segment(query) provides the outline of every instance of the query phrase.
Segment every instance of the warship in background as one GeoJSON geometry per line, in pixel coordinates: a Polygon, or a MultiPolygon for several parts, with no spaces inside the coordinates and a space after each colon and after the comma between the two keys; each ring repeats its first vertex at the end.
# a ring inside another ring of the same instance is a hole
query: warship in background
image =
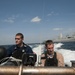
{"type": "Polygon", "coordinates": [[[62,32],[58,37],[57,39],[54,39],[54,42],[75,42],[75,33],[71,35],[65,35],[67,36],[63,37],[62,32]]]}

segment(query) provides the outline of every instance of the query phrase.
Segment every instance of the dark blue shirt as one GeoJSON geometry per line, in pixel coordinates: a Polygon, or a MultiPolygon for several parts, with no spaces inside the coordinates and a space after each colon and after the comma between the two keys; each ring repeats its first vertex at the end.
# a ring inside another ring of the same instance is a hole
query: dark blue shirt
{"type": "Polygon", "coordinates": [[[19,56],[20,56],[24,53],[33,53],[33,52],[30,46],[27,45],[23,43],[23,46],[21,47],[19,47],[16,45],[11,46],[7,51],[7,56],[11,56],[15,55],[16,57],[16,55],[19,56]]]}

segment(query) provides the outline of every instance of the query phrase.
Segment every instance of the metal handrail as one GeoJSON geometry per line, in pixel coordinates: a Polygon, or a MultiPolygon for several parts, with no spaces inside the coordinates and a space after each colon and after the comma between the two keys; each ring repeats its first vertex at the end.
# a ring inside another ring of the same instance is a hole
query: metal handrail
{"type": "Polygon", "coordinates": [[[26,75],[75,75],[75,67],[30,67],[22,66],[24,67],[19,66],[21,67],[15,66],[0,66],[0,75],[21,75],[19,74],[26,75]],[[21,73],[18,72],[21,71],[21,73]],[[21,69],[22,67],[22,71],[21,69]]]}

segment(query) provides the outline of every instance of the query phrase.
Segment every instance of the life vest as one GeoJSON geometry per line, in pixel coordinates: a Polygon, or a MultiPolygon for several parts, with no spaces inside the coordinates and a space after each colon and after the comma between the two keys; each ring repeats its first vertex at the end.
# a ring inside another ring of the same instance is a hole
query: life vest
{"type": "Polygon", "coordinates": [[[45,53],[45,58],[46,58],[44,66],[58,66],[58,64],[57,55],[55,51],[54,54],[53,58],[49,58],[47,57],[47,53],[45,53]]]}

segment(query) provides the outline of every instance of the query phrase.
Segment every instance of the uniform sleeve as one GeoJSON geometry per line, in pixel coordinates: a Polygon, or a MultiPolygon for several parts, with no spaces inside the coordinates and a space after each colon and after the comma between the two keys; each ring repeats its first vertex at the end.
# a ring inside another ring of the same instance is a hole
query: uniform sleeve
{"type": "Polygon", "coordinates": [[[31,46],[30,48],[30,53],[33,53],[31,46]]]}
{"type": "Polygon", "coordinates": [[[64,63],[64,59],[62,55],[63,54],[57,53],[58,65],[58,67],[64,67],[65,66],[64,63]]]}
{"type": "Polygon", "coordinates": [[[8,48],[7,51],[7,57],[10,57],[11,56],[13,51],[14,51],[14,46],[12,46],[8,48]]]}
{"type": "Polygon", "coordinates": [[[29,46],[27,46],[27,51],[26,49],[27,53],[33,53],[32,48],[29,46]]]}

